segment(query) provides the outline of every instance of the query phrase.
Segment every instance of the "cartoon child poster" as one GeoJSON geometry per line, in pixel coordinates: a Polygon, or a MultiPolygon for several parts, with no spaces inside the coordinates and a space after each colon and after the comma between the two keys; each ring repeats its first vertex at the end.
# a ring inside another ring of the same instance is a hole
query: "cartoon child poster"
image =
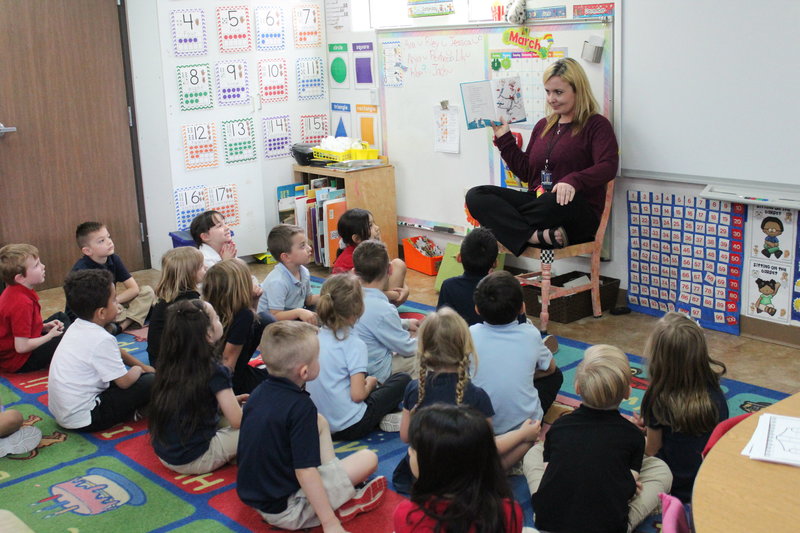
{"type": "Polygon", "coordinates": [[[755,318],[788,324],[791,316],[790,307],[790,296],[792,291],[789,265],[784,265],[753,259],[749,265],[749,277],[747,281],[747,295],[743,307],[748,316],[755,318]]]}
{"type": "Polygon", "coordinates": [[[751,206],[748,229],[747,234],[749,238],[749,254],[754,259],[768,260],[789,265],[793,263],[795,252],[795,236],[797,211],[789,209],[763,206],[751,206]]]}

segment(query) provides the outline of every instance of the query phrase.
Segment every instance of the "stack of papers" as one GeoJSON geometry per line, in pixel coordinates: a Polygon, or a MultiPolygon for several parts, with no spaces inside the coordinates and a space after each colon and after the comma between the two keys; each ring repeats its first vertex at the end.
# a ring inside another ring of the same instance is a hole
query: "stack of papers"
{"type": "Polygon", "coordinates": [[[769,414],[769,413],[760,415],[757,428],[750,440],[743,450],[741,455],[746,455],[753,459],[800,466],[800,418],[769,414]]]}

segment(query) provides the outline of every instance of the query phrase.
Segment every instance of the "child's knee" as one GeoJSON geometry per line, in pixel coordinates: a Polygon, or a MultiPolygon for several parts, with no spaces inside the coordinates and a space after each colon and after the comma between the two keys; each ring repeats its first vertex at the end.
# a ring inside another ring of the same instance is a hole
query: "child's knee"
{"type": "Polygon", "coordinates": [[[22,414],[14,409],[10,409],[0,413],[0,438],[6,437],[14,433],[20,429],[24,420],[22,414]]]}
{"type": "Polygon", "coordinates": [[[318,430],[319,434],[330,433],[330,427],[328,422],[324,416],[320,414],[317,415],[318,430]]]}
{"type": "Polygon", "coordinates": [[[405,276],[407,268],[406,265],[402,259],[396,258],[391,261],[392,268],[392,272],[394,276],[405,276]]]}
{"type": "Polygon", "coordinates": [[[377,470],[378,464],[378,456],[374,451],[370,450],[361,450],[355,453],[359,455],[359,461],[364,467],[369,469],[371,475],[373,473],[377,470]]]}

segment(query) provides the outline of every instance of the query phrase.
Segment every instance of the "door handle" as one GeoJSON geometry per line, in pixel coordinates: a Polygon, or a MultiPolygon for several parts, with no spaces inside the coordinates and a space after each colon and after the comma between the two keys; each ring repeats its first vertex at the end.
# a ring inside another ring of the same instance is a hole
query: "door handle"
{"type": "Polygon", "coordinates": [[[2,138],[6,133],[10,133],[18,131],[16,127],[7,127],[0,123],[0,138],[2,138]]]}

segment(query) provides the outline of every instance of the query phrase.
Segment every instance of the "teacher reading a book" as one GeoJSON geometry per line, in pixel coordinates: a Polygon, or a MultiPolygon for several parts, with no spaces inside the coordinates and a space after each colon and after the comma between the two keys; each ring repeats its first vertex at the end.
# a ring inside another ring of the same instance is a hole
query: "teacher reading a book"
{"type": "Polygon", "coordinates": [[[618,165],[618,145],[611,123],[600,114],[585,73],[578,62],[571,58],[557,60],[545,70],[543,77],[549,115],[535,125],[527,148],[524,152],[518,147],[507,123],[491,126],[494,131],[494,142],[507,166],[519,179],[528,184],[528,192],[487,185],[474,187],[467,192],[466,203],[470,214],[484,227],[491,229],[500,243],[517,256],[521,255],[528,246],[551,249],[593,240],[605,202],[605,185],[616,176],[618,165]]]}

